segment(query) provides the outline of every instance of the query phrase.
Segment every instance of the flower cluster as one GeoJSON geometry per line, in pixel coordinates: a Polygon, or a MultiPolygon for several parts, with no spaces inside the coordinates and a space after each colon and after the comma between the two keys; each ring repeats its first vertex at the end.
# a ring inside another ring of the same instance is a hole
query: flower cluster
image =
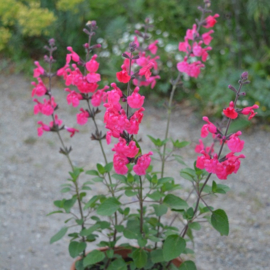
{"type": "Polygon", "coordinates": [[[210,46],[202,47],[202,44],[209,45],[212,39],[211,35],[215,31],[211,30],[201,35],[199,33],[200,26],[207,28],[210,28],[214,26],[217,21],[214,19],[220,16],[217,13],[213,16],[209,16],[204,20],[198,22],[198,27],[195,23],[192,28],[193,29],[188,29],[184,38],[184,42],[180,42],[178,47],[179,51],[185,52],[186,54],[183,61],[178,63],[177,66],[178,70],[187,74],[188,76],[197,78],[199,76],[201,68],[205,66],[200,60],[190,63],[188,61],[189,57],[201,57],[201,59],[204,63],[207,59],[208,55],[208,51],[212,49],[210,46]],[[190,43],[191,40],[191,45],[190,43]]]}
{"type": "MultiPolygon", "coordinates": [[[[42,102],[35,98],[32,100],[37,104],[34,107],[34,114],[39,114],[39,113],[43,114],[47,116],[51,116],[53,120],[47,125],[41,121],[37,121],[39,126],[37,130],[38,132],[38,136],[42,136],[42,135],[45,130],[46,132],[53,131],[58,132],[64,129],[71,133],[71,137],[78,131],[77,129],[65,126],[65,125],[61,126],[63,121],[59,119],[57,114],[55,114],[55,110],[59,107],[56,102],[54,96],[52,96],[51,90],[46,87],[41,78],[41,76],[47,77],[51,80],[51,74],[45,71],[45,69],[40,65],[38,61],[35,62],[36,67],[33,72],[33,77],[38,79],[38,83],[32,81],[32,84],[34,87],[32,91],[32,97],[36,96],[41,97],[48,96],[48,99],[44,98],[42,102]]],[[[54,39],[49,40],[50,48],[46,47],[51,53],[54,49],[54,39]]],[[[50,54],[50,57],[45,57],[45,61],[49,62],[51,64],[54,60],[50,54]]]]}
{"type": "MultiPolygon", "coordinates": [[[[209,147],[205,148],[201,139],[200,144],[195,147],[195,152],[202,154],[202,156],[198,156],[197,159],[196,166],[200,169],[205,169],[207,172],[215,174],[218,178],[223,180],[227,178],[228,174],[237,173],[241,163],[240,159],[246,157],[242,154],[237,156],[234,154],[242,151],[244,147],[244,141],[239,139],[239,136],[242,134],[241,131],[228,135],[222,133],[220,129],[216,127],[213,123],[209,121],[208,117],[204,116],[203,120],[208,123],[202,126],[201,133],[201,137],[203,138],[207,137],[210,132],[214,138],[219,140],[221,145],[226,143],[228,148],[231,152],[221,159],[217,153],[214,153],[214,143],[209,147]]],[[[240,113],[247,115],[249,114],[249,120],[256,114],[253,109],[256,109],[260,106],[256,105],[239,110],[235,108],[235,103],[231,100],[229,107],[223,111],[226,116],[231,119],[235,119],[238,115],[240,113]]]]}

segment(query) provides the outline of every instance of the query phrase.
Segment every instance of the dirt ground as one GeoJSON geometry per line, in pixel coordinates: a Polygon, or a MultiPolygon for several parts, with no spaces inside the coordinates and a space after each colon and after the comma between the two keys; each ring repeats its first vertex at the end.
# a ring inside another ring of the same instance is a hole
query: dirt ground
{"type": "MultiPolygon", "coordinates": [[[[20,75],[8,76],[0,75],[0,106],[1,110],[0,127],[0,238],[0,270],[36,270],[47,269],[54,270],[69,269],[72,261],[68,253],[68,237],[64,238],[60,241],[50,245],[49,240],[63,225],[63,218],[59,215],[45,216],[48,212],[55,210],[52,201],[61,198],[60,186],[66,179],[69,168],[64,156],[58,153],[59,143],[54,133],[45,133],[41,138],[37,138],[37,122],[42,116],[33,116],[33,103],[31,97],[31,84],[20,75]]],[[[247,157],[243,161],[237,177],[231,176],[226,182],[232,189],[226,196],[222,195],[218,198],[207,200],[215,207],[220,207],[228,213],[230,222],[230,233],[229,237],[221,236],[207,224],[196,234],[195,247],[196,255],[194,259],[199,270],[270,270],[270,200],[269,196],[270,186],[269,176],[270,172],[269,160],[270,152],[270,133],[259,127],[254,127],[249,130],[244,131],[242,137],[245,141],[245,148],[243,152],[247,157]]],[[[195,117],[189,110],[179,107],[173,112],[170,134],[175,139],[192,141],[192,145],[183,149],[180,153],[191,166],[196,157],[193,149],[199,138],[202,121],[195,117]]],[[[94,168],[95,162],[104,162],[95,141],[89,140],[92,124],[83,127],[81,132],[70,141],[67,135],[68,143],[73,145],[71,156],[75,164],[89,169],[94,168]]],[[[142,146],[145,152],[150,151],[152,144],[145,134],[152,134],[156,137],[163,137],[166,122],[164,111],[151,105],[146,106],[146,111],[140,132],[143,142],[142,146]]],[[[64,91],[59,89],[56,94],[56,101],[60,103],[59,115],[69,126],[74,126],[76,122],[75,114],[77,110],[66,105],[64,91]]],[[[175,163],[167,163],[166,172],[182,181],[179,177],[179,169],[183,166],[175,163]]],[[[91,194],[102,193],[102,188],[98,185],[91,194]]],[[[184,193],[188,193],[189,183],[183,182],[184,193]]],[[[106,148],[106,153],[111,156],[110,146],[106,148]]],[[[88,245],[89,251],[96,246],[88,245]]],[[[97,124],[103,125],[101,117],[97,124]]]]}

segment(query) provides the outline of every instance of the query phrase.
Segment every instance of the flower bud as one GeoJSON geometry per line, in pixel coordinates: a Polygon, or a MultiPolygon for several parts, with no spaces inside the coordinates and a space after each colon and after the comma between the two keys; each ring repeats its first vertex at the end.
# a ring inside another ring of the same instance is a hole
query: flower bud
{"type": "Polygon", "coordinates": [[[141,37],[143,37],[142,33],[138,30],[133,31],[136,32],[134,33],[141,37]]]}
{"type": "Polygon", "coordinates": [[[237,92],[235,88],[231,85],[227,85],[229,86],[227,87],[236,93],[237,92]]]}
{"type": "Polygon", "coordinates": [[[246,96],[246,92],[242,92],[238,94],[240,95],[238,96],[246,96]]]}
{"type": "Polygon", "coordinates": [[[131,42],[129,45],[129,48],[131,52],[134,52],[137,46],[135,42],[131,42]]]}
{"type": "Polygon", "coordinates": [[[248,78],[248,72],[243,72],[241,75],[241,79],[245,79],[244,80],[248,78]]]}
{"type": "Polygon", "coordinates": [[[55,40],[56,39],[53,38],[49,39],[49,44],[50,46],[54,46],[55,44],[55,40]]]}
{"type": "Polygon", "coordinates": [[[89,48],[89,44],[87,43],[86,43],[82,46],[86,49],[89,48]]]}

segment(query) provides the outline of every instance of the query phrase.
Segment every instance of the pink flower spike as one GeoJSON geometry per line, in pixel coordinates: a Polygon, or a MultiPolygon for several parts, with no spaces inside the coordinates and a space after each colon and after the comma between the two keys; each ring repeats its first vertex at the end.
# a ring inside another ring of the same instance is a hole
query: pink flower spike
{"type": "Polygon", "coordinates": [[[196,145],[195,150],[196,153],[202,153],[200,152],[204,150],[204,145],[202,140],[200,139],[199,138],[199,143],[200,144],[196,145]]]}
{"type": "Polygon", "coordinates": [[[139,108],[137,109],[141,108],[144,102],[145,97],[140,95],[139,93],[138,95],[139,89],[139,87],[137,87],[133,90],[135,91],[128,97],[127,98],[128,105],[132,108],[139,108]]]}
{"type": "Polygon", "coordinates": [[[217,22],[218,21],[214,18],[218,18],[219,16],[219,14],[214,14],[216,15],[212,16],[211,15],[206,18],[205,21],[205,25],[203,25],[203,27],[208,28],[210,28],[214,26],[217,22]]]}
{"type": "Polygon", "coordinates": [[[80,59],[79,55],[75,52],[74,52],[72,47],[68,46],[70,47],[67,47],[67,50],[71,52],[71,57],[74,62],[78,62],[80,59]]]}
{"type": "Polygon", "coordinates": [[[191,48],[190,44],[189,46],[188,38],[186,37],[185,36],[185,40],[184,42],[180,42],[178,47],[179,51],[182,51],[188,53],[188,50],[192,49],[191,48]]]}
{"type": "Polygon", "coordinates": [[[79,130],[77,129],[65,126],[64,128],[69,132],[71,133],[70,136],[71,137],[73,137],[76,132],[79,132],[79,130]]]}
{"type": "Polygon", "coordinates": [[[58,116],[59,115],[55,114],[54,119],[55,120],[50,122],[50,127],[53,127],[54,125],[54,124],[58,126],[60,126],[62,124],[62,120],[58,118],[58,116]]]}
{"type": "Polygon", "coordinates": [[[39,77],[39,76],[44,74],[44,72],[45,72],[43,67],[40,65],[38,61],[35,61],[34,64],[38,67],[34,69],[34,73],[33,76],[34,78],[39,77]]]}
{"type": "Polygon", "coordinates": [[[156,45],[158,42],[158,40],[155,41],[148,46],[148,51],[149,49],[151,53],[155,55],[157,51],[158,47],[156,45]]]}
{"type": "Polygon", "coordinates": [[[149,63],[145,66],[139,70],[139,75],[142,76],[144,75],[147,80],[151,75],[151,73],[150,68],[151,70],[154,66],[154,63],[151,62],[149,63]]]}
{"type": "Polygon", "coordinates": [[[255,114],[254,109],[258,109],[260,107],[256,104],[252,105],[254,106],[243,108],[245,109],[242,109],[240,113],[245,115],[249,115],[248,120],[250,120],[258,113],[256,112],[255,114]]]}
{"type": "Polygon", "coordinates": [[[228,108],[224,109],[223,111],[224,115],[231,119],[236,119],[238,115],[239,114],[235,111],[234,107],[234,103],[235,102],[231,101],[228,108]]]}

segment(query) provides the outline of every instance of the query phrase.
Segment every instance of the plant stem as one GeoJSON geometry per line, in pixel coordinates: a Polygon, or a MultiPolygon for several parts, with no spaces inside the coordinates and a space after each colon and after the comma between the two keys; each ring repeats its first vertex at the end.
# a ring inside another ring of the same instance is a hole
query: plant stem
{"type": "Polygon", "coordinates": [[[143,185],[141,175],[140,177],[140,190],[139,195],[140,211],[140,232],[143,236],[143,185]]]}
{"type": "MultiPolygon", "coordinates": [[[[165,139],[163,140],[167,140],[168,136],[170,122],[172,109],[172,103],[174,95],[178,82],[180,79],[181,74],[179,71],[177,78],[174,83],[172,89],[170,96],[167,112],[167,122],[165,134],[165,139]]],[[[166,147],[167,143],[165,143],[163,149],[162,160],[161,177],[162,178],[164,174],[165,162],[166,147]]]]}

